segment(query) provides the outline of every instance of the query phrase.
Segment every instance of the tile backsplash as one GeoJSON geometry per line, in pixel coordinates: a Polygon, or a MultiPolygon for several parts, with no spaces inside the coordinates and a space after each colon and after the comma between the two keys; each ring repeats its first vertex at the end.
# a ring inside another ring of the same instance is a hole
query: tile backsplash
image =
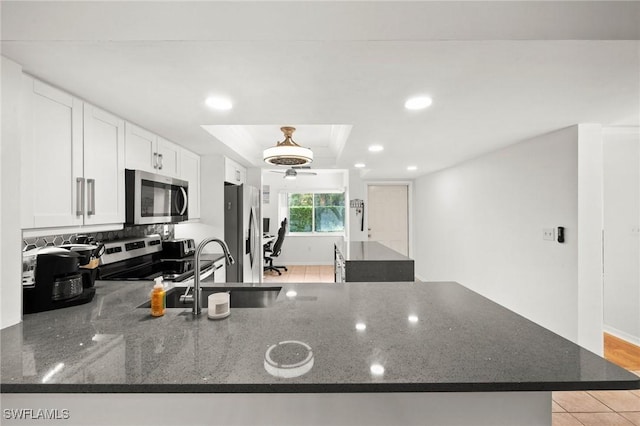
{"type": "Polygon", "coordinates": [[[125,226],[122,230],[88,233],[80,233],[62,234],[23,238],[22,247],[22,251],[47,246],[57,246],[73,242],[75,237],[80,235],[92,237],[98,242],[104,242],[136,237],[140,237],[151,234],[160,234],[164,240],[174,238],[174,224],[157,224],[155,225],[141,225],[125,226]],[[165,233],[165,226],[169,227],[166,235],[165,233]]]}

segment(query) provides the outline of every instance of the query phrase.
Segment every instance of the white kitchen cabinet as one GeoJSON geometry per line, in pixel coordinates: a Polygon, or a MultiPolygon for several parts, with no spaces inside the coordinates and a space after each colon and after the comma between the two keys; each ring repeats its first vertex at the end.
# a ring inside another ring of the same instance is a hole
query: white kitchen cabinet
{"type": "Polygon", "coordinates": [[[183,148],[180,157],[180,167],[181,173],[180,178],[189,182],[188,193],[189,200],[188,203],[188,220],[200,218],[200,157],[196,154],[184,149],[183,148]]]}
{"type": "Polygon", "coordinates": [[[231,183],[236,185],[240,185],[246,183],[246,176],[247,172],[245,168],[236,162],[230,159],[225,157],[225,182],[231,183]]]}
{"type": "Polygon", "coordinates": [[[161,137],[158,137],[158,143],[157,147],[158,157],[158,166],[157,173],[168,176],[179,178],[181,175],[181,156],[183,149],[179,146],[161,137]]]}
{"type": "Polygon", "coordinates": [[[177,145],[169,141],[135,125],[127,122],[125,126],[125,147],[126,145],[125,157],[126,169],[140,170],[172,177],[180,177],[180,160],[181,148],[177,145]]]}
{"type": "Polygon", "coordinates": [[[24,82],[26,109],[27,114],[22,162],[23,169],[21,182],[22,206],[24,210],[21,221],[23,228],[29,228],[75,226],[83,224],[83,216],[75,214],[82,206],[83,194],[75,178],[83,178],[83,142],[82,101],[68,94],[25,75],[24,82]]]}
{"type": "Polygon", "coordinates": [[[157,136],[152,133],[126,121],[125,126],[125,165],[127,169],[137,170],[141,170],[149,172],[156,172],[157,164],[157,136]]]}
{"type": "Polygon", "coordinates": [[[25,75],[23,80],[26,97],[27,124],[24,142],[25,149],[22,161],[21,186],[23,211],[21,220],[23,229],[111,224],[124,222],[124,121],[81,101],[69,94],[25,75]]]}
{"type": "Polygon", "coordinates": [[[112,115],[93,106],[85,103],[84,108],[84,175],[86,190],[86,199],[84,213],[84,225],[116,223],[123,223],[125,219],[125,193],[124,170],[125,158],[124,127],[124,120],[112,115]]]}

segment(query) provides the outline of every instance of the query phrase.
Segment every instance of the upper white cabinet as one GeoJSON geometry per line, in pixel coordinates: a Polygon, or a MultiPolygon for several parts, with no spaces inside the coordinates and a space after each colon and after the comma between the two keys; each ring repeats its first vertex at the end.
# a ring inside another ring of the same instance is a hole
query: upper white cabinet
{"type": "Polygon", "coordinates": [[[239,164],[229,158],[225,157],[225,182],[226,182],[238,185],[246,183],[246,176],[247,172],[245,168],[239,164]]]}
{"type": "Polygon", "coordinates": [[[28,76],[24,76],[26,99],[27,123],[24,144],[25,148],[22,163],[22,228],[35,228],[77,226],[92,224],[124,223],[124,121],[83,102],[77,98],[28,76]]]}
{"type": "Polygon", "coordinates": [[[86,190],[85,224],[123,223],[125,219],[125,203],[124,169],[125,159],[124,120],[112,115],[93,106],[85,103],[84,108],[84,175],[86,190]]]}
{"type": "Polygon", "coordinates": [[[83,209],[84,193],[79,180],[76,186],[76,178],[83,179],[83,143],[82,102],[70,95],[24,75],[26,110],[27,114],[22,165],[23,169],[21,189],[23,200],[22,228],[27,228],[83,225],[83,216],[75,213],[83,209]]]}
{"type": "Polygon", "coordinates": [[[181,148],[177,145],[135,125],[127,122],[125,127],[126,131],[126,168],[147,171],[173,177],[180,177],[180,158],[181,148]]]}
{"type": "Polygon", "coordinates": [[[180,166],[182,173],[180,178],[188,181],[189,185],[188,190],[188,195],[189,199],[188,206],[188,217],[190,220],[200,218],[200,157],[192,152],[183,149],[180,157],[181,159],[181,166],[180,166]]]}
{"type": "Polygon", "coordinates": [[[180,177],[181,155],[183,150],[180,146],[158,136],[158,143],[157,147],[158,157],[158,173],[173,177],[180,177]]]}

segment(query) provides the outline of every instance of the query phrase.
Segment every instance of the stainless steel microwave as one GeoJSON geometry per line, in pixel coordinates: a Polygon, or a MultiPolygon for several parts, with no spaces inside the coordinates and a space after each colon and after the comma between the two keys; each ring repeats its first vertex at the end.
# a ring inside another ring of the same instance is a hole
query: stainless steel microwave
{"type": "Polygon", "coordinates": [[[173,223],[188,220],[188,182],[183,180],[155,174],[139,170],[125,169],[126,202],[126,224],[142,224],[173,223]]]}

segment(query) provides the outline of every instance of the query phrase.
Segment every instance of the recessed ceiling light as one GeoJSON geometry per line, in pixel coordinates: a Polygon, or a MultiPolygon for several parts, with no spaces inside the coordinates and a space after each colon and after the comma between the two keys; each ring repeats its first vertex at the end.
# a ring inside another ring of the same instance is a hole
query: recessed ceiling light
{"type": "Polygon", "coordinates": [[[418,110],[423,109],[429,107],[432,103],[432,99],[427,96],[419,96],[408,99],[405,103],[405,108],[411,110],[418,110]]]}
{"type": "Polygon", "coordinates": [[[373,364],[370,366],[370,370],[372,374],[376,376],[380,376],[383,375],[385,370],[383,366],[379,364],[373,364]]]}
{"type": "Polygon", "coordinates": [[[384,147],[381,145],[372,145],[367,149],[371,152],[380,152],[384,150],[384,147]]]}
{"type": "Polygon", "coordinates": [[[207,106],[213,109],[220,110],[230,110],[233,106],[231,101],[227,98],[215,96],[209,96],[205,102],[207,106]]]}
{"type": "Polygon", "coordinates": [[[353,165],[355,166],[353,167],[360,168],[364,168],[366,165],[363,163],[357,163],[353,165]]]}
{"type": "Polygon", "coordinates": [[[364,323],[356,323],[355,327],[357,331],[362,331],[366,330],[366,324],[364,323]]]}
{"type": "Polygon", "coordinates": [[[409,171],[413,171],[417,170],[417,166],[413,165],[411,165],[407,167],[408,172],[409,171]]]}

